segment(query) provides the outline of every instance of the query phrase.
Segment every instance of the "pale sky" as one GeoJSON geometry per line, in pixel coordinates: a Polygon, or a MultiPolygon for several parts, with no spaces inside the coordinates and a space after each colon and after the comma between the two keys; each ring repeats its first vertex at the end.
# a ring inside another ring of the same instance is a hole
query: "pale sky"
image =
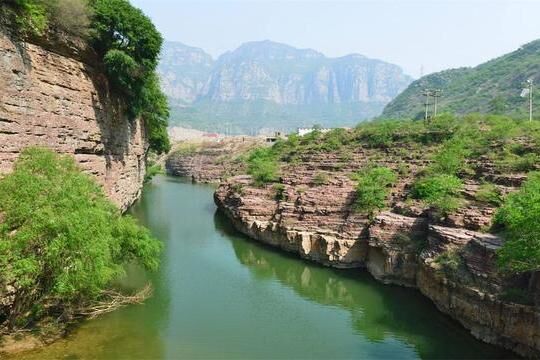
{"type": "Polygon", "coordinates": [[[234,49],[244,42],[268,39],[301,48],[311,48],[333,57],[356,53],[398,64],[410,75],[418,78],[422,66],[425,74],[449,68],[464,66],[473,66],[516,49],[521,45],[540,37],[540,0],[365,0],[319,1],[299,0],[295,1],[257,0],[230,1],[224,0],[130,0],[133,4],[149,15],[167,40],[173,40],[204,49],[215,58],[226,51],[234,49]]]}

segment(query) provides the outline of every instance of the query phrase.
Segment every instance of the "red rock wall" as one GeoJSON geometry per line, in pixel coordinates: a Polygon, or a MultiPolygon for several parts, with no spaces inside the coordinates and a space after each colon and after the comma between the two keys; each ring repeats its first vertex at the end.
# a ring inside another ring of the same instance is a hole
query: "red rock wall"
{"type": "Polygon", "coordinates": [[[140,195],[145,169],[145,154],[147,147],[144,130],[140,121],[129,121],[109,97],[106,79],[102,74],[90,65],[75,59],[76,56],[64,56],[33,44],[16,42],[0,31],[0,174],[9,173],[21,150],[29,146],[41,146],[48,147],[60,153],[72,154],[83,169],[94,176],[103,187],[110,199],[124,210],[140,195]]]}

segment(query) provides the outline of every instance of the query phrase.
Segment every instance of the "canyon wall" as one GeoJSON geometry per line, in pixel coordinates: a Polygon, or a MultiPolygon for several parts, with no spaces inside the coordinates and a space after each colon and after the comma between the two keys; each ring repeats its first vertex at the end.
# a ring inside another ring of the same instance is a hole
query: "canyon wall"
{"type": "Polygon", "coordinates": [[[23,149],[30,146],[48,147],[60,153],[73,155],[83,170],[95,177],[111,200],[124,210],[139,197],[144,178],[147,144],[143,123],[138,120],[129,120],[113,97],[109,94],[107,81],[92,53],[84,44],[64,41],[53,44],[44,41],[41,45],[16,41],[0,29],[0,175],[11,171],[15,160],[23,149]]]}
{"type": "MultiPolygon", "coordinates": [[[[414,287],[431,299],[438,308],[458,321],[476,337],[490,343],[502,346],[522,355],[533,357],[540,357],[540,283],[538,274],[528,274],[519,278],[509,278],[499,273],[496,264],[496,251],[502,244],[502,238],[481,231],[489,225],[495,207],[473,200],[481,180],[473,180],[466,183],[463,189],[465,204],[457,211],[443,220],[423,204],[407,199],[407,191],[416,174],[426,166],[426,149],[418,150],[404,146],[385,149],[383,157],[378,149],[360,148],[345,157],[337,153],[303,154],[301,163],[282,165],[280,187],[270,184],[260,187],[254,186],[250,176],[237,176],[220,185],[215,194],[215,203],[227,215],[238,230],[252,238],[325,265],[340,268],[364,268],[382,282],[414,287]],[[355,210],[356,186],[350,175],[375,159],[379,164],[400,172],[400,180],[392,190],[389,201],[389,209],[378,214],[373,219],[355,210]],[[530,297],[521,297],[526,291],[530,291],[530,297]]],[[[491,178],[503,192],[513,191],[523,179],[511,174],[496,174],[486,159],[481,159],[484,166],[480,178],[491,178]]]]}

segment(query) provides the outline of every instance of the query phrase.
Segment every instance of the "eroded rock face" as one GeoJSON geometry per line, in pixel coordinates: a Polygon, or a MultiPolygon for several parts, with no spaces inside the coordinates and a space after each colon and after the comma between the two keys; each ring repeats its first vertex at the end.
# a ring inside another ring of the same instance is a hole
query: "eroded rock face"
{"type": "Polygon", "coordinates": [[[231,176],[240,174],[246,171],[245,162],[238,159],[239,154],[246,154],[251,148],[264,144],[265,139],[260,137],[240,136],[222,137],[216,139],[203,141],[199,140],[179,142],[166,158],[165,165],[168,174],[175,176],[191,178],[193,182],[202,183],[218,183],[231,176]]]}
{"type": "Polygon", "coordinates": [[[61,55],[36,45],[14,41],[0,31],[0,175],[10,172],[14,162],[23,149],[30,146],[48,147],[60,153],[73,155],[83,170],[95,177],[111,200],[124,210],[139,196],[144,176],[147,145],[142,121],[128,119],[109,95],[106,78],[100,71],[88,63],[76,59],[77,49],[73,49],[73,56],[61,55]]]}
{"type": "MultiPolygon", "coordinates": [[[[540,357],[540,276],[533,274],[526,281],[532,303],[520,303],[504,295],[517,283],[499,274],[495,260],[497,251],[503,242],[499,237],[477,231],[491,221],[494,210],[492,206],[474,201],[474,192],[478,184],[467,184],[464,196],[471,199],[451,217],[442,219],[420,204],[404,200],[412,176],[402,175],[389,197],[390,210],[379,213],[372,221],[360,212],[354,211],[355,185],[349,175],[376,156],[368,149],[359,149],[345,162],[340,160],[338,155],[331,153],[306,155],[300,164],[282,166],[279,187],[269,184],[262,187],[255,187],[248,175],[234,177],[221,184],[215,194],[215,203],[231,220],[236,228],[250,237],[328,266],[365,268],[376,278],[384,282],[416,287],[434,302],[439,309],[456,319],[476,337],[490,343],[499,345],[526,356],[540,357]]],[[[408,157],[400,160],[389,148],[384,158],[376,157],[378,163],[396,170],[405,161],[411,174],[419,171],[425,164],[420,158],[408,157]]]]}

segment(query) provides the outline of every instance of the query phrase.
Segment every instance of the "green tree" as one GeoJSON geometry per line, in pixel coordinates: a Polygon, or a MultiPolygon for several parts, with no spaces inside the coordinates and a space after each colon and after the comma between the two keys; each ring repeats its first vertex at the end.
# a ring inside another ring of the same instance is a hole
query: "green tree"
{"type": "Polygon", "coordinates": [[[141,10],[134,7],[126,0],[90,0],[93,13],[91,31],[94,46],[103,59],[108,77],[115,92],[121,95],[126,102],[128,111],[132,117],[141,116],[145,121],[151,149],[158,153],[166,152],[170,149],[170,145],[167,132],[167,122],[169,115],[169,109],[166,97],[161,91],[155,70],[163,40],[160,34],[150,20],[141,10]]]}
{"type": "Polygon", "coordinates": [[[14,307],[10,314],[0,314],[0,317],[7,317],[12,325],[23,324],[35,317],[39,317],[35,309],[50,307],[60,308],[64,312],[68,312],[72,306],[83,303],[99,296],[101,291],[124,272],[124,263],[135,261],[152,270],[157,268],[161,245],[148,231],[129,216],[122,216],[119,210],[105,196],[99,185],[87,175],[82,173],[71,156],[59,156],[48,149],[30,148],[22,152],[12,173],[0,180],[0,213],[2,217],[0,228],[0,286],[10,286],[16,289],[14,307]]]}

